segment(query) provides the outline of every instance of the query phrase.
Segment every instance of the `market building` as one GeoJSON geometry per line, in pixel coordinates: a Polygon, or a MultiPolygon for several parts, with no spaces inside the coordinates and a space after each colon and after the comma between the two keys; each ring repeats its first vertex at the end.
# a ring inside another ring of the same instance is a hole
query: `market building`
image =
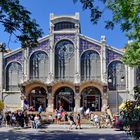
{"type": "Polygon", "coordinates": [[[117,111],[120,103],[130,98],[133,91],[133,87],[138,83],[140,79],[138,78],[139,70],[131,68],[123,64],[121,59],[124,51],[107,45],[105,36],[101,36],[101,40],[98,41],[81,34],[80,20],[79,13],[75,13],[75,15],[62,15],[58,16],[51,13],[50,16],[50,30],[49,35],[39,39],[39,45],[36,47],[19,48],[8,53],[4,53],[2,44],[0,50],[0,88],[1,98],[5,104],[5,110],[15,110],[23,107],[25,100],[30,106],[34,106],[36,110],[41,104],[44,111],[52,112],[61,105],[67,111],[79,111],[80,107],[90,108],[94,105],[96,111],[102,111],[104,106],[109,105],[113,112],[117,111]]]}

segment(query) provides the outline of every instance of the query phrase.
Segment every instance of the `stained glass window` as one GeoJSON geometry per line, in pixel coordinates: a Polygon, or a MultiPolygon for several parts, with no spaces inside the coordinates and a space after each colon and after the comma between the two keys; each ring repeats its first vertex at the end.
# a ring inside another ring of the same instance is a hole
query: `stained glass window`
{"type": "Polygon", "coordinates": [[[49,59],[48,61],[48,56],[45,52],[41,51],[36,51],[38,52],[33,53],[30,59],[30,79],[37,79],[45,81],[47,79],[48,71],[49,71],[48,67],[49,59]]]}
{"type": "Polygon", "coordinates": [[[71,22],[58,22],[60,23],[56,23],[54,26],[54,30],[57,31],[65,29],[74,29],[75,28],[75,24],[71,22]]]}
{"type": "Polygon", "coordinates": [[[72,42],[68,40],[63,40],[59,42],[58,43],[55,48],[55,78],[58,79],[63,79],[72,80],[73,78],[74,72],[73,67],[74,69],[74,46],[72,42]]]}
{"type": "Polygon", "coordinates": [[[123,63],[119,61],[113,61],[113,62],[109,64],[108,69],[108,84],[109,90],[125,90],[126,86],[125,70],[125,67],[123,63]]]}
{"type": "Polygon", "coordinates": [[[19,86],[17,86],[21,83],[22,77],[22,68],[21,64],[20,64],[16,62],[13,62],[9,64],[6,70],[6,90],[15,91],[19,90],[19,86]]]}
{"type": "Polygon", "coordinates": [[[100,64],[101,66],[100,58],[99,54],[95,51],[91,50],[87,50],[89,51],[86,51],[82,54],[81,59],[81,78],[82,82],[84,80],[94,80],[92,79],[100,80],[101,76],[101,71],[100,64]]]}

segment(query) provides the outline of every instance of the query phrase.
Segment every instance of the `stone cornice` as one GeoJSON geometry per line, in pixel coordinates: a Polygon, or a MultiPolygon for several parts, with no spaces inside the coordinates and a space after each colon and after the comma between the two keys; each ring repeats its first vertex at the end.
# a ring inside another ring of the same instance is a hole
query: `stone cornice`
{"type": "Polygon", "coordinates": [[[84,40],[86,40],[97,45],[102,46],[101,42],[89,37],[82,34],[79,34],[80,38],[84,40]]]}

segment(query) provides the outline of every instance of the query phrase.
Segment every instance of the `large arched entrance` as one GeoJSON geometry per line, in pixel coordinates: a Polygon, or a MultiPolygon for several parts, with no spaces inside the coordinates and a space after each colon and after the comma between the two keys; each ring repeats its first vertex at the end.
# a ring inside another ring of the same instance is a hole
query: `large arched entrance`
{"type": "Polygon", "coordinates": [[[68,87],[62,87],[58,89],[55,94],[54,103],[54,108],[60,109],[59,108],[61,105],[65,111],[73,111],[74,109],[75,104],[74,97],[74,93],[72,89],[68,87]]]}
{"type": "Polygon", "coordinates": [[[41,105],[44,111],[45,111],[46,108],[48,103],[46,90],[42,87],[37,87],[32,89],[30,94],[29,95],[29,105],[34,107],[36,111],[37,111],[40,105],[41,105]]]}
{"type": "Polygon", "coordinates": [[[91,111],[95,111],[93,110],[97,111],[101,111],[101,103],[102,105],[101,99],[101,95],[100,91],[96,88],[91,86],[84,88],[81,94],[81,106],[83,106],[86,110],[88,107],[91,111]]]}

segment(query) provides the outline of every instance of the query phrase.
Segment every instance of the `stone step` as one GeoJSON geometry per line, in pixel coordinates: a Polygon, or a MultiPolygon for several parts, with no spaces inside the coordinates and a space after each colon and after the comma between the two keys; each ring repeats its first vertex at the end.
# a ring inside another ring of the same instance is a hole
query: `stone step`
{"type": "MultiPolygon", "coordinates": [[[[81,123],[86,124],[92,123],[90,121],[91,115],[95,115],[95,114],[99,116],[99,117],[103,115],[105,113],[101,112],[90,112],[89,114],[83,117],[81,115],[81,123]]],[[[55,113],[53,112],[43,112],[40,114],[43,121],[46,122],[48,121],[49,114],[50,116],[51,114],[54,120],[54,123],[56,123],[55,117],[55,113]]],[[[29,114],[34,114],[35,115],[40,113],[38,112],[26,112],[29,114]]],[[[62,123],[62,124],[67,122],[64,122],[64,121],[63,117],[60,123],[62,123]]],[[[74,112],[74,116],[78,115],[76,114],[78,113],[74,112]]],[[[71,113],[73,112],[68,112],[68,114],[71,113]]]]}

